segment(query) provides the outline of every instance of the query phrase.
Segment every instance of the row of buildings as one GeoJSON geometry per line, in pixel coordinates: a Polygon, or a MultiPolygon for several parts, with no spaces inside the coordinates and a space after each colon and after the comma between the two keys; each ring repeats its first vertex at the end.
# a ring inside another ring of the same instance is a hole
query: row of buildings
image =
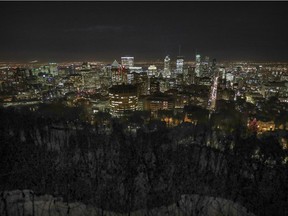
{"type": "MultiPolygon", "coordinates": [[[[161,63],[138,65],[134,63],[134,57],[122,57],[120,63],[115,60],[110,65],[92,62],[58,64],[54,63],[46,64],[31,64],[19,66],[7,66],[0,68],[0,85],[1,101],[4,106],[49,102],[63,98],[68,106],[77,106],[80,101],[88,101],[89,107],[87,108],[92,115],[100,111],[110,112],[113,116],[121,117],[137,110],[147,110],[152,112],[153,116],[157,116],[159,110],[183,111],[184,107],[190,105],[197,106],[215,111],[219,105],[221,100],[234,102],[240,99],[251,106],[251,113],[256,109],[260,112],[267,110],[265,103],[270,97],[277,97],[281,104],[286,104],[288,100],[288,80],[287,65],[283,64],[279,68],[279,63],[275,64],[235,62],[227,62],[217,63],[215,59],[211,61],[208,57],[202,58],[197,54],[193,63],[184,62],[184,57],[178,57],[173,63],[168,55],[161,63]]],[[[244,112],[241,106],[237,110],[244,112]]]]}

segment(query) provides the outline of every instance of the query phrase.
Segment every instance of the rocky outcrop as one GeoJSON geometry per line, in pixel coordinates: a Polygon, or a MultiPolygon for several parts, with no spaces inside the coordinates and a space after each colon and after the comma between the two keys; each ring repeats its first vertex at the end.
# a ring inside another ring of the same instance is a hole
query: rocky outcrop
{"type": "Polygon", "coordinates": [[[141,209],[133,212],[119,213],[105,210],[78,202],[72,203],[65,203],[62,198],[56,197],[49,195],[36,196],[31,190],[15,190],[13,191],[6,191],[1,193],[0,211],[0,215],[7,216],[64,216],[62,215],[77,216],[83,215],[92,216],[124,216],[128,215],[133,216],[159,216],[163,215],[180,216],[192,215],[199,216],[213,216],[217,215],[238,216],[253,216],[254,214],[247,212],[246,208],[229,200],[223,199],[218,197],[214,197],[195,195],[182,195],[180,200],[176,203],[167,206],[163,206],[151,209],[141,209]]]}

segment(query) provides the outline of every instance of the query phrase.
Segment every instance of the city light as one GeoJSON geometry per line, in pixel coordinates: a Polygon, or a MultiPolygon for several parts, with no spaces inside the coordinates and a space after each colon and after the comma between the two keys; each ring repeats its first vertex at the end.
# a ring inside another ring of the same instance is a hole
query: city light
{"type": "Polygon", "coordinates": [[[288,20],[287,5],[280,2],[163,2],[109,2],[59,2],[44,2],[0,2],[1,25],[0,48],[0,216],[30,216],[131,215],[172,216],[176,215],[209,216],[221,215],[236,216],[288,216],[288,68],[288,20]]]}

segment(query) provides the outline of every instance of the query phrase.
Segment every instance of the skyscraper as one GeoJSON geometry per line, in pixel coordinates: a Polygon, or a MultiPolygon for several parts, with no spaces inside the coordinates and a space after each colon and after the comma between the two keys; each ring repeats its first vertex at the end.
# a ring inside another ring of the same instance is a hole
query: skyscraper
{"type": "Polygon", "coordinates": [[[128,114],[136,110],[137,108],[138,103],[137,92],[137,87],[133,85],[127,85],[121,84],[123,85],[114,85],[109,89],[110,109],[110,113],[114,116],[122,116],[126,114],[128,114]]]}
{"type": "Polygon", "coordinates": [[[114,61],[111,65],[111,69],[112,83],[115,84],[119,84],[126,83],[127,81],[127,74],[125,68],[123,68],[123,66],[119,64],[115,59],[114,61]]]}
{"type": "Polygon", "coordinates": [[[150,65],[148,68],[148,75],[147,73],[148,77],[157,76],[157,67],[154,65],[150,65]]]}
{"type": "Polygon", "coordinates": [[[121,57],[121,61],[122,65],[123,66],[128,69],[129,67],[133,67],[134,65],[134,57],[121,57]]]}
{"type": "Polygon", "coordinates": [[[200,77],[201,75],[201,57],[198,53],[196,56],[196,62],[195,69],[196,77],[200,77]]]}
{"type": "Polygon", "coordinates": [[[210,57],[206,56],[203,58],[202,59],[200,66],[200,76],[203,77],[211,77],[211,73],[209,72],[211,72],[209,66],[209,58],[210,57]]]}
{"type": "Polygon", "coordinates": [[[57,76],[58,74],[58,67],[57,63],[49,63],[49,71],[52,76],[57,76]]]}
{"type": "Polygon", "coordinates": [[[183,56],[179,56],[177,57],[176,66],[176,70],[177,74],[182,74],[183,72],[184,61],[184,57],[183,56]]]}
{"type": "Polygon", "coordinates": [[[213,59],[213,60],[211,68],[213,77],[213,82],[211,88],[210,97],[208,101],[208,109],[212,111],[214,111],[216,109],[217,93],[218,86],[219,72],[216,67],[216,59],[213,59]]]}
{"type": "Polygon", "coordinates": [[[169,56],[166,56],[164,60],[164,68],[163,77],[166,78],[170,78],[171,74],[170,65],[170,60],[169,56]]]}

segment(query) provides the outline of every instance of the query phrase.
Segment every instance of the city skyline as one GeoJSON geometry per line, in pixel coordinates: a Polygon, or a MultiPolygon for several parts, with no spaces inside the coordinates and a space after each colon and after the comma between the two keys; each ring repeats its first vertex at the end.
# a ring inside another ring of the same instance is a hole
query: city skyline
{"type": "Polygon", "coordinates": [[[128,55],[134,56],[136,60],[141,61],[161,60],[167,55],[176,58],[179,53],[179,44],[181,48],[181,55],[185,56],[185,61],[195,60],[195,54],[199,53],[221,60],[288,61],[288,44],[286,40],[288,34],[285,28],[288,18],[283,3],[261,2],[150,2],[54,2],[2,2],[0,11],[5,21],[0,26],[3,32],[0,37],[0,61],[31,61],[36,59],[40,61],[54,61],[95,60],[110,61],[128,55]]]}
{"type": "Polygon", "coordinates": [[[54,2],[0,2],[1,23],[0,46],[0,195],[0,215],[19,216],[65,215],[78,216],[113,215],[117,216],[130,215],[189,215],[202,216],[229,215],[246,216],[287,215],[288,209],[288,57],[287,8],[281,3],[245,2],[54,2]]]}

